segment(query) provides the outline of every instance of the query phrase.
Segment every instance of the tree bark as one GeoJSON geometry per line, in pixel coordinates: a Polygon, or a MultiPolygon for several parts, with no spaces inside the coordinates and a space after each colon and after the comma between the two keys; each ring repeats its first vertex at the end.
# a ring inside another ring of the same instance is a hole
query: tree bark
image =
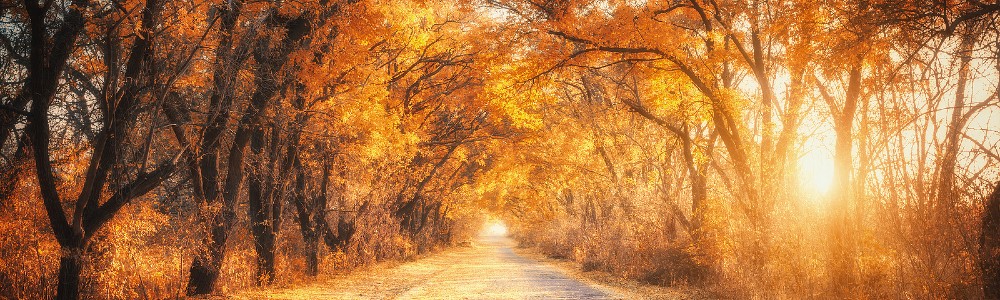
{"type": "Polygon", "coordinates": [[[265,285],[273,282],[275,271],[275,241],[277,229],[271,217],[272,207],[273,203],[264,190],[263,183],[261,178],[262,174],[255,174],[258,176],[252,176],[248,184],[248,207],[251,223],[250,228],[253,236],[257,258],[256,264],[257,268],[256,285],[265,285]]]}
{"type": "Polygon", "coordinates": [[[1000,184],[998,184],[990,196],[986,201],[982,218],[982,225],[979,243],[980,248],[979,250],[982,273],[983,290],[985,299],[1000,299],[1000,184]]]}
{"type": "Polygon", "coordinates": [[[853,167],[853,143],[854,139],[853,126],[858,104],[861,99],[861,75],[862,61],[860,57],[850,70],[843,107],[837,107],[829,95],[825,95],[834,118],[835,135],[834,174],[833,206],[830,243],[832,255],[831,263],[833,285],[837,291],[845,291],[844,288],[853,285],[855,276],[855,243],[853,235],[856,225],[851,221],[850,207],[853,198],[852,193],[851,175],[853,167]]]}
{"type": "Polygon", "coordinates": [[[57,295],[56,299],[63,300],[72,300],[79,299],[80,293],[79,289],[81,272],[83,267],[83,249],[74,247],[69,248],[64,248],[62,256],[60,258],[60,265],[58,277],[57,295]]]}
{"type": "Polygon", "coordinates": [[[325,193],[328,170],[325,169],[323,173],[324,178],[321,179],[320,196],[316,197],[313,201],[307,202],[305,178],[305,170],[297,157],[295,163],[296,174],[294,191],[292,196],[296,209],[299,226],[305,245],[303,253],[306,260],[306,275],[310,276],[314,276],[318,275],[318,244],[320,231],[317,227],[318,222],[325,222],[321,216],[317,216],[320,210],[325,210],[325,200],[321,208],[316,204],[322,200],[317,198],[325,198],[325,193]]]}
{"type": "Polygon", "coordinates": [[[935,210],[938,224],[945,224],[947,216],[953,208],[956,201],[955,184],[955,170],[962,137],[962,130],[965,126],[964,110],[965,106],[965,93],[969,75],[972,56],[972,49],[975,43],[974,34],[966,33],[962,35],[959,47],[959,68],[951,119],[947,130],[945,147],[938,173],[937,210],[935,210]]]}
{"type": "Polygon", "coordinates": [[[307,276],[314,277],[318,275],[319,263],[318,257],[319,247],[319,239],[317,236],[317,232],[313,230],[314,231],[303,232],[303,237],[305,245],[304,253],[306,264],[306,268],[305,272],[307,276]]]}
{"type": "MultiPolygon", "coordinates": [[[[705,172],[704,163],[699,163],[694,160],[694,146],[691,138],[682,138],[683,154],[691,182],[692,217],[690,222],[691,226],[690,231],[692,236],[697,240],[699,234],[698,232],[704,220],[704,213],[707,197],[707,178],[705,172]]],[[[685,136],[690,137],[688,129],[684,127],[685,136]]]]}
{"type": "Polygon", "coordinates": [[[212,255],[200,255],[196,256],[189,271],[189,280],[187,290],[187,295],[202,295],[211,293],[214,289],[219,275],[219,266],[221,259],[218,262],[214,259],[218,256],[212,255]]]}
{"type": "Polygon", "coordinates": [[[248,213],[250,221],[250,228],[254,241],[257,258],[256,262],[257,268],[256,284],[259,286],[273,283],[275,272],[275,258],[276,236],[279,229],[277,220],[280,216],[280,206],[274,196],[274,184],[275,179],[274,168],[276,150],[272,148],[268,157],[264,155],[265,144],[269,144],[274,148],[278,142],[277,133],[279,129],[276,125],[272,130],[272,138],[266,140],[263,128],[256,128],[251,141],[251,147],[256,167],[251,169],[251,174],[248,179],[248,213]]]}

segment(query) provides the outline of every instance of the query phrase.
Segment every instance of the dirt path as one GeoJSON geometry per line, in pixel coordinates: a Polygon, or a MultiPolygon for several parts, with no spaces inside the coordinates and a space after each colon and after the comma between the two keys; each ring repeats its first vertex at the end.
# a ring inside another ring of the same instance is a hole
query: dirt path
{"type": "Polygon", "coordinates": [[[514,243],[504,237],[484,237],[471,246],[454,248],[435,255],[389,268],[358,271],[308,286],[276,291],[267,294],[237,295],[233,298],[310,299],[620,299],[629,298],[611,288],[576,278],[560,267],[518,254],[514,249],[514,243]]]}

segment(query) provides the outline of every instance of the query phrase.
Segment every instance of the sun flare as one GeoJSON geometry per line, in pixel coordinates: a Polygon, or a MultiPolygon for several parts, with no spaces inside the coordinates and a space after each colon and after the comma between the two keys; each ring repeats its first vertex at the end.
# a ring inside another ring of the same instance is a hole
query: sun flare
{"type": "Polygon", "coordinates": [[[825,195],[830,191],[834,178],[834,166],[832,154],[828,150],[818,148],[807,152],[806,154],[799,158],[798,164],[799,178],[799,182],[802,189],[808,194],[818,198],[825,195]]]}
{"type": "Polygon", "coordinates": [[[508,232],[507,226],[501,221],[490,221],[486,223],[486,224],[482,234],[485,236],[506,236],[508,232]]]}

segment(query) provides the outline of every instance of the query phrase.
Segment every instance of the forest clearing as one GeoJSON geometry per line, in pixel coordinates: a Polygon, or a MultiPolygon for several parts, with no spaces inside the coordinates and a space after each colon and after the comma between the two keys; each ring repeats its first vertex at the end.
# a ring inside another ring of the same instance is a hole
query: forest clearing
{"type": "Polygon", "coordinates": [[[0,0],[0,299],[357,298],[472,299],[1000,299],[1000,1],[983,0],[0,0]]]}

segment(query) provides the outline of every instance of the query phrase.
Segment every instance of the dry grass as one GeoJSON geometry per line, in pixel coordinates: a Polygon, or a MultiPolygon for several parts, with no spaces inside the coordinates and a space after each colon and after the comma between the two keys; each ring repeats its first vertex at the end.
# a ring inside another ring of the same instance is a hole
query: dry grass
{"type": "MultiPolygon", "coordinates": [[[[93,239],[89,248],[91,252],[82,274],[81,293],[85,299],[159,299],[184,297],[192,254],[200,239],[192,218],[182,208],[171,206],[172,201],[157,201],[155,194],[129,206],[93,239]]],[[[19,198],[31,194],[31,186],[24,186],[14,201],[0,205],[0,299],[46,299],[55,294],[60,249],[51,233],[44,210],[29,197],[19,198]]],[[[332,252],[321,246],[320,273],[329,276],[346,272],[382,261],[400,261],[419,256],[415,243],[400,233],[398,225],[389,215],[390,210],[383,206],[358,219],[358,232],[343,252],[332,252]]],[[[254,281],[256,255],[245,219],[239,219],[229,239],[217,296],[257,288],[254,281]]],[[[316,280],[303,274],[305,267],[301,235],[296,223],[287,220],[280,232],[276,261],[276,279],[273,287],[288,287],[306,284],[316,280]]],[[[435,252],[441,245],[424,246],[426,252],[435,252]]],[[[458,235],[468,235],[460,228],[458,235]]]]}

